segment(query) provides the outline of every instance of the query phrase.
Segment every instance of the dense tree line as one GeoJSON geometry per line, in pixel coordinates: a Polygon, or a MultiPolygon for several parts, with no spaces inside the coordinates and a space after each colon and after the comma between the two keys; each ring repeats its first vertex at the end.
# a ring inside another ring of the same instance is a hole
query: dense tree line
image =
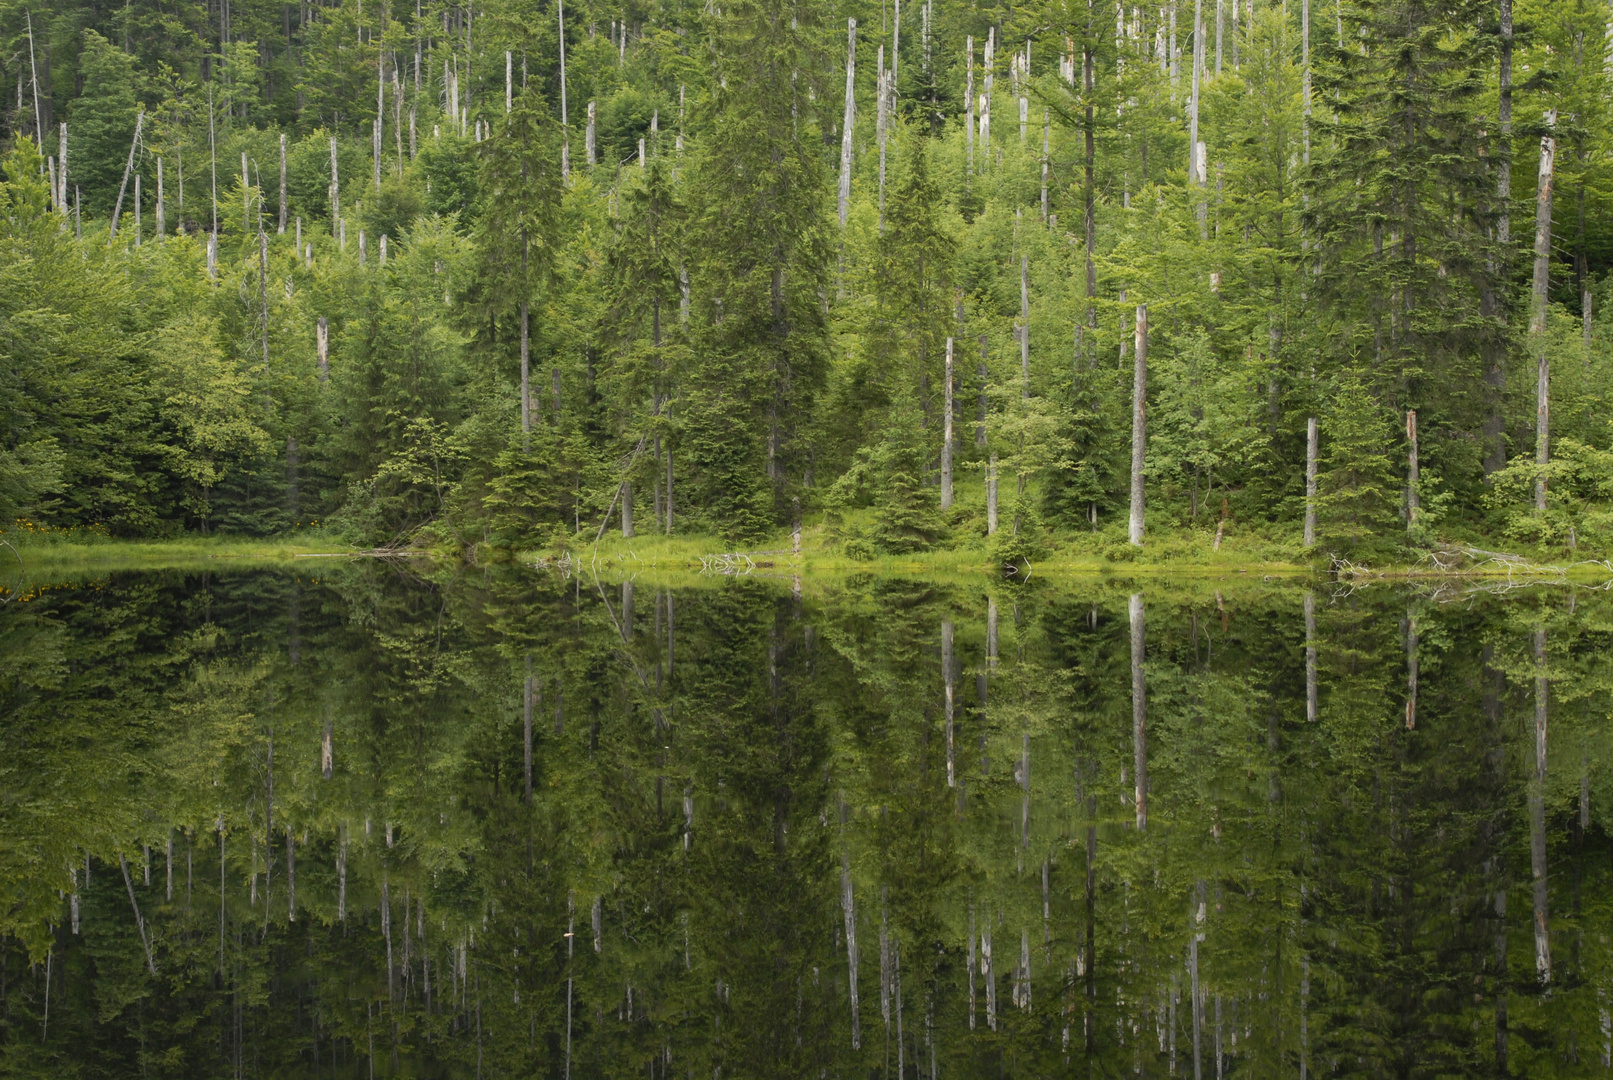
{"type": "Polygon", "coordinates": [[[985,537],[1005,556],[1036,550],[1053,533],[1118,538],[1132,503],[1133,411],[1140,413],[1148,528],[1253,533],[1336,552],[1486,535],[1556,549],[1613,542],[1613,435],[1604,403],[1613,373],[1601,300],[1609,252],[1606,3],[1226,0],[1143,9],[1108,2],[696,3],[283,4],[219,2],[3,8],[6,154],[0,218],[2,517],[151,537],[187,531],[273,533],[319,521],[364,541],[539,546],[610,527],[758,538],[820,513],[851,551],[900,551],[985,537]]]}
{"type": "Polygon", "coordinates": [[[1608,1059],[1608,742],[1608,605],[1596,594],[1450,598],[1442,593],[1241,588],[1129,595],[1122,580],[970,588],[870,577],[807,590],[755,579],[674,590],[513,570],[427,581],[373,563],[324,568],[317,579],[272,572],[127,574],[55,582],[0,608],[0,761],[7,797],[0,805],[0,1068],[9,1076],[421,1075],[620,1075],[792,1075],[1164,1075],[1335,1074],[1594,1075],[1608,1059]]]}

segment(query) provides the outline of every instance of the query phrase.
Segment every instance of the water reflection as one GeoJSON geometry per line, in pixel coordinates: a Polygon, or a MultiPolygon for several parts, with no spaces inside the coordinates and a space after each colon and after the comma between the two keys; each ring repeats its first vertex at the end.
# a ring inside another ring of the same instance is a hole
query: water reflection
{"type": "Polygon", "coordinates": [[[881,579],[601,583],[513,570],[436,578],[370,564],[290,572],[124,574],[52,584],[0,609],[0,881],[6,896],[0,961],[0,1032],[7,1074],[222,1076],[876,1076],[1603,1075],[1611,1065],[1608,807],[1610,610],[1606,597],[1565,591],[1460,598],[1386,589],[1340,594],[1324,583],[945,582],[881,579]]]}

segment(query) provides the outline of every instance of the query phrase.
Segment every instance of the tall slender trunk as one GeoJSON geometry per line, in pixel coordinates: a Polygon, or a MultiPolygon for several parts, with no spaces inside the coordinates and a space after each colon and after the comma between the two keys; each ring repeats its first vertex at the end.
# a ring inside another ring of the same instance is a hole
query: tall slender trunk
{"type": "Polygon", "coordinates": [[[281,134],[279,142],[279,188],[278,211],[278,233],[283,235],[286,230],[288,208],[287,147],[287,138],[286,134],[281,134]]]}
{"type": "Polygon", "coordinates": [[[1303,543],[1307,549],[1313,547],[1316,541],[1318,481],[1318,460],[1319,442],[1318,421],[1314,416],[1307,419],[1306,466],[1306,500],[1303,543]]]}
{"type": "Polygon", "coordinates": [[[967,59],[966,64],[966,127],[965,131],[966,149],[966,175],[970,177],[974,175],[976,112],[973,42],[972,35],[966,38],[967,59]]]}
{"type": "Polygon", "coordinates": [[[1132,433],[1130,491],[1129,543],[1134,546],[1142,546],[1144,539],[1145,464],[1146,446],[1146,387],[1147,373],[1146,356],[1148,329],[1146,305],[1137,305],[1136,312],[1134,379],[1132,402],[1132,433]]]}
{"type": "Polygon", "coordinates": [[[855,94],[854,90],[856,37],[856,18],[848,18],[848,44],[842,137],[838,199],[838,215],[842,230],[846,226],[849,212],[855,119],[855,94]]]}
{"type": "Polygon", "coordinates": [[[997,455],[993,451],[989,458],[986,475],[987,521],[988,536],[995,534],[999,525],[998,497],[997,455]]]}
{"type": "Polygon", "coordinates": [[[1095,124],[1093,96],[1095,92],[1095,68],[1092,48],[1088,43],[1083,50],[1083,95],[1085,100],[1083,130],[1084,143],[1083,160],[1083,203],[1085,280],[1087,304],[1087,326],[1097,328],[1097,293],[1095,259],[1095,124]]]}
{"type": "MultiPolygon", "coordinates": [[[[1549,130],[1541,139],[1540,161],[1537,191],[1537,211],[1530,333],[1536,353],[1537,372],[1536,461],[1538,469],[1535,490],[1535,509],[1542,514],[1546,508],[1547,484],[1545,469],[1549,462],[1549,355],[1546,341],[1548,292],[1551,249],[1551,228],[1553,175],[1556,141],[1554,134],[1549,130]]],[[[1554,127],[1556,115],[1554,109],[1547,117],[1548,130],[1554,127]]]]}
{"type": "Polygon", "coordinates": [[[1408,530],[1415,526],[1420,507],[1420,480],[1419,443],[1417,425],[1417,415],[1415,409],[1408,409],[1406,415],[1407,461],[1406,505],[1408,530]]]}
{"type": "MultiPolygon", "coordinates": [[[[1498,101],[1499,145],[1495,156],[1497,164],[1496,277],[1501,284],[1495,313],[1502,325],[1507,323],[1512,257],[1510,232],[1512,148],[1512,124],[1513,0],[1498,0],[1499,30],[1498,101]]],[[[1505,386],[1505,346],[1497,342],[1489,351],[1485,373],[1488,395],[1488,411],[1483,428],[1486,443],[1484,465],[1486,476],[1503,468],[1507,459],[1502,398],[1505,386]]]]}
{"type": "Polygon", "coordinates": [[[565,53],[564,9],[563,0],[557,0],[557,29],[560,93],[562,141],[561,146],[561,173],[563,182],[569,180],[569,123],[565,53]]]}

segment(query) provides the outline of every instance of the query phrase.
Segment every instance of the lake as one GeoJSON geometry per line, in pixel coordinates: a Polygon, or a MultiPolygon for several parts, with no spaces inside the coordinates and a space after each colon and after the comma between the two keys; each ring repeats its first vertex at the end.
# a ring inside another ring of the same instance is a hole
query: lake
{"type": "Polygon", "coordinates": [[[1610,823],[1613,608],[1605,591],[1441,581],[1359,588],[1320,578],[806,578],[765,566],[746,576],[585,575],[312,558],[271,568],[63,573],[15,583],[0,611],[0,1074],[94,1077],[852,1077],[1605,1075],[1613,1058],[1610,823]]]}

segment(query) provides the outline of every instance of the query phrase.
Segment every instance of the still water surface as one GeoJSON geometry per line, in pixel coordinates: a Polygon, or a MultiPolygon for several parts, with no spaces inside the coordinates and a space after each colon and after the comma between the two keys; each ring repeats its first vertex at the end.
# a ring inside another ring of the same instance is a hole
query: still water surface
{"type": "Polygon", "coordinates": [[[117,573],[27,584],[0,611],[0,1074],[102,1077],[1035,1077],[1607,1076],[1612,1052],[1613,605],[1605,592],[1565,589],[1493,593],[1231,580],[1184,585],[1111,579],[981,581],[726,579],[591,581],[521,570],[432,576],[371,563],[271,571],[117,573]]]}

